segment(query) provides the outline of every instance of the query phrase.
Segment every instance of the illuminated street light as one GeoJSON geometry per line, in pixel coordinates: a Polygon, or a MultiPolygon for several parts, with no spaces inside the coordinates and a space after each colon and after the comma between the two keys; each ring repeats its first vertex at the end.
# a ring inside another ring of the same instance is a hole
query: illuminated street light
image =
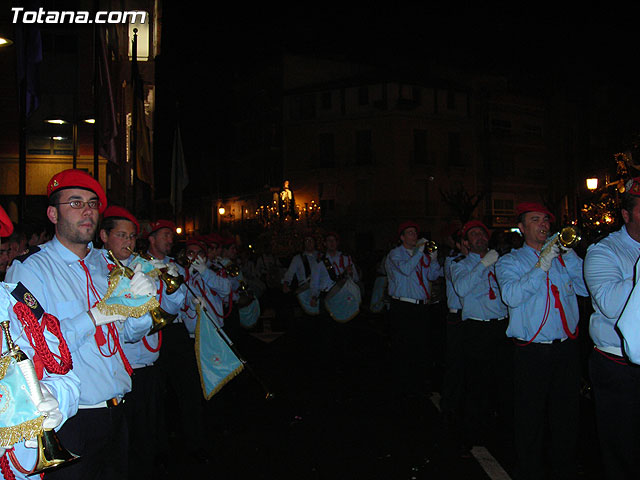
{"type": "Polygon", "coordinates": [[[586,185],[588,190],[592,191],[597,190],[598,186],[598,178],[587,178],[586,181],[586,185]]]}

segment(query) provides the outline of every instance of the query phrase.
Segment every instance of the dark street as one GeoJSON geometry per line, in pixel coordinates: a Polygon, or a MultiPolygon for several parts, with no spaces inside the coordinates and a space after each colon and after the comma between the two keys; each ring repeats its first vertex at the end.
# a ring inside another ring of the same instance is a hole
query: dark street
{"type": "MultiPolygon", "coordinates": [[[[207,403],[210,460],[206,463],[198,463],[179,454],[179,448],[168,457],[162,473],[171,477],[189,472],[220,478],[257,479],[295,478],[300,479],[513,479],[514,456],[509,421],[496,418],[481,444],[475,446],[469,451],[462,451],[443,426],[438,407],[442,371],[440,341],[434,342],[435,363],[431,379],[416,380],[416,393],[402,397],[392,395],[393,374],[388,367],[385,320],[383,315],[364,312],[347,324],[352,348],[349,360],[332,367],[329,361],[298,328],[305,319],[299,312],[285,324],[277,319],[272,320],[273,331],[285,331],[281,336],[263,334],[264,341],[259,339],[263,326],[241,341],[243,355],[274,394],[274,398],[266,402],[261,385],[246,371],[234,379],[207,403]]],[[[579,479],[602,479],[590,400],[582,396],[582,423],[579,479]]],[[[436,328],[433,337],[443,339],[443,329],[436,328]]],[[[172,438],[171,444],[182,445],[183,439],[172,438]]],[[[439,328],[443,319],[432,319],[439,328]]]]}

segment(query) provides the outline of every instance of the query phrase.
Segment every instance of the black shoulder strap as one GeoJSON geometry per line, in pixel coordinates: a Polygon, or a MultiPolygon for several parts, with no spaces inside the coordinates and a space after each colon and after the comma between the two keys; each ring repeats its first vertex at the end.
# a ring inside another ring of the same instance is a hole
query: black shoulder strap
{"type": "Polygon", "coordinates": [[[336,282],[337,280],[337,276],[334,268],[331,262],[327,256],[328,255],[324,255],[323,258],[323,262],[332,281],[336,282]]]}

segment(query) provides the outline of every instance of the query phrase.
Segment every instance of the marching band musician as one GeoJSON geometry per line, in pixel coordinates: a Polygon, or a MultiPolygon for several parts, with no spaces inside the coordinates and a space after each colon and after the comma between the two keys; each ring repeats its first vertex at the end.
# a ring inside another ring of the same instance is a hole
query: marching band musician
{"type": "Polygon", "coordinates": [[[316,302],[321,292],[328,292],[335,284],[338,277],[346,275],[350,276],[357,284],[358,280],[358,272],[350,256],[345,254],[338,250],[339,238],[338,234],[334,232],[330,232],[324,235],[325,245],[326,249],[325,253],[316,264],[316,268],[312,270],[311,278],[312,300],[316,302]]]}
{"type": "MultiPolygon", "coordinates": [[[[101,251],[93,247],[92,240],[97,228],[98,217],[108,205],[102,186],[93,177],[81,170],[69,169],[53,175],[47,186],[49,201],[47,217],[54,225],[55,234],[53,239],[24,256],[16,258],[7,274],[8,282],[22,282],[41,303],[44,309],[57,317],[73,358],[73,371],[80,378],[81,384],[78,413],[64,424],[59,432],[60,441],[71,451],[83,457],[83,461],[74,462],[67,467],[48,473],[48,478],[82,479],[126,477],[128,468],[128,443],[126,419],[121,405],[124,395],[131,390],[131,368],[122,348],[121,341],[137,341],[151,328],[149,317],[128,318],[118,314],[109,315],[102,313],[96,305],[107,292],[109,271],[101,251]]],[[[139,272],[129,281],[133,295],[149,296],[156,294],[151,279],[139,272]]]]}
{"type": "Polygon", "coordinates": [[[295,278],[298,286],[302,286],[308,282],[310,283],[312,267],[318,260],[318,252],[316,248],[315,239],[311,233],[304,235],[304,247],[303,252],[294,255],[287,270],[284,275],[282,281],[282,288],[284,293],[290,292],[290,287],[295,278]]]}
{"type": "Polygon", "coordinates": [[[428,302],[431,296],[431,283],[443,275],[443,270],[437,259],[437,250],[425,255],[425,243],[418,244],[419,225],[411,220],[399,225],[397,234],[401,244],[388,253],[385,265],[389,281],[388,290],[391,301],[389,311],[389,324],[392,361],[394,365],[393,372],[397,379],[397,395],[403,396],[408,393],[416,393],[415,383],[428,379],[425,350],[425,342],[429,336],[429,323],[434,320],[429,318],[428,302]]]}
{"type": "MultiPolygon", "coordinates": [[[[628,181],[621,202],[621,213],[624,226],[588,248],[584,263],[584,278],[590,293],[594,310],[590,319],[590,334],[595,346],[589,357],[589,370],[594,396],[596,420],[606,479],[627,479],[636,478],[640,469],[640,441],[637,428],[640,417],[640,408],[637,401],[640,382],[639,369],[628,360],[634,356],[627,350],[629,338],[621,315],[631,313],[631,318],[637,317],[637,304],[630,296],[634,286],[634,268],[637,264],[640,250],[640,176],[628,181]],[[621,344],[621,335],[626,341],[624,350],[621,344]]],[[[635,321],[628,325],[632,330],[637,331],[635,321]]],[[[638,280],[636,271],[635,284],[638,280]]]]}
{"type": "MultiPolygon", "coordinates": [[[[326,298],[326,294],[338,283],[340,279],[350,277],[354,282],[358,282],[358,272],[351,257],[338,250],[339,238],[337,232],[329,232],[324,235],[325,252],[312,268],[310,284],[311,294],[311,306],[319,305],[319,296],[326,298]]],[[[320,314],[317,318],[318,322],[319,334],[322,339],[321,344],[326,350],[325,354],[337,369],[350,366],[347,357],[349,351],[350,335],[350,329],[343,323],[333,320],[328,313],[325,301],[324,308],[320,308],[320,314]]]]}
{"type": "Polygon", "coordinates": [[[451,263],[452,284],[462,303],[462,326],[463,332],[462,351],[465,367],[465,395],[467,399],[465,413],[465,443],[470,447],[474,441],[478,440],[489,426],[487,422],[496,409],[499,378],[503,377],[497,373],[506,359],[500,358],[505,352],[504,344],[506,339],[505,333],[507,325],[507,308],[501,299],[495,273],[495,264],[499,256],[497,251],[489,248],[489,228],[480,221],[471,219],[462,227],[461,238],[469,255],[451,263]]]}
{"type": "MultiPolygon", "coordinates": [[[[160,400],[162,396],[162,382],[159,370],[154,364],[158,358],[161,344],[161,331],[151,335],[147,334],[135,342],[126,342],[121,346],[133,369],[131,391],[125,395],[125,408],[128,424],[130,444],[129,473],[131,478],[141,478],[150,477],[153,473],[154,449],[159,444],[149,442],[148,437],[158,438],[163,420],[163,406],[160,400]]],[[[140,228],[138,220],[125,208],[117,206],[110,206],[104,211],[99,233],[104,249],[111,252],[122,265],[129,266],[135,255],[132,254],[140,228]]],[[[157,290],[160,304],[166,306],[168,302],[164,301],[162,281],[158,280],[160,284],[157,290]]],[[[113,261],[105,251],[104,258],[109,268],[113,268],[113,261]]],[[[176,291],[171,298],[183,298],[176,291]]]]}
{"type": "MultiPolygon", "coordinates": [[[[204,448],[205,438],[202,401],[197,374],[197,367],[195,363],[193,332],[196,323],[186,315],[187,307],[187,287],[183,284],[174,295],[163,295],[163,299],[174,302],[171,306],[167,305],[168,311],[172,313],[179,312],[179,317],[162,329],[162,347],[156,363],[163,373],[164,380],[171,391],[166,397],[178,400],[165,403],[165,408],[176,412],[174,426],[166,425],[169,429],[174,428],[193,440],[188,446],[189,450],[183,453],[194,463],[209,463],[208,454],[204,448]],[[175,303],[180,302],[177,309],[175,303]]],[[[163,265],[170,269],[169,273],[174,276],[181,275],[187,283],[189,279],[189,273],[170,256],[173,248],[176,226],[171,220],[159,219],[151,223],[148,235],[149,248],[148,252],[154,259],[154,263],[159,269],[163,265]]]]}
{"type": "Polygon", "coordinates": [[[217,233],[213,232],[203,238],[207,245],[207,267],[219,268],[219,260],[221,255],[222,249],[222,237],[217,233]]]}
{"type": "MultiPolygon", "coordinates": [[[[70,351],[60,331],[57,319],[42,314],[37,299],[19,285],[0,283],[0,305],[3,319],[9,319],[9,329],[14,343],[34,364],[43,398],[38,403],[33,399],[37,412],[45,417],[42,424],[43,429],[56,429],[77,412],[80,395],[80,380],[72,370],[72,361],[70,351]],[[44,342],[34,342],[39,350],[35,350],[28,338],[38,337],[39,326],[43,327],[42,333],[44,342]],[[60,360],[55,359],[54,354],[59,354],[60,360]],[[32,316],[26,312],[34,312],[32,316]],[[20,309],[16,307],[21,302],[20,309]],[[19,290],[22,295],[17,295],[19,290]]],[[[28,472],[35,467],[38,454],[34,438],[14,443],[12,447],[0,447],[0,473],[5,478],[14,478],[25,480],[30,477],[28,472]]],[[[11,426],[14,415],[8,415],[16,406],[6,404],[18,400],[3,394],[0,398],[2,406],[2,427],[11,426]]],[[[0,237],[5,237],[11,234],[13,226],[4,209],[0,205],[0,237]]],[[[0,345],[3,356],[8,354],[7,339],[2,335],[0,345]]],[[[9,378],[1,378],[0,382],[8,382],[9,378]]],[[[23,410],[25,405],[17,407],[23,410]]]]}
{"type": "Polygon", "coordinates": [[[520,478],[545,479],[545,448],[550,446],[552,477],[557,478],[573,478],[576,474],[580,373],[578,331],[579,313],[576,295],[588,296],[582,275],[582,260],[572,249],[562,254],[557,244],[543,250],[554,218],[547,208],[537,202],[517,204],[518,226],[524,238],[524,245],[499,258],[495,270],[503,301],[508,306],[509,318],[507,336],[512,338],[515,344],[513,372],[514,380],[514,437],[520,478]],[[546,419],[550,420],[550,441],[543,440],[546,419]]]}

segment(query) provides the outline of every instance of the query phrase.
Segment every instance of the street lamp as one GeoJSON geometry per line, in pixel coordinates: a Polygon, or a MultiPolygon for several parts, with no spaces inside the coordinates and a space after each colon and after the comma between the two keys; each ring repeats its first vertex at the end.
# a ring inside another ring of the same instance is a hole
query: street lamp
{"type": "Polygon", "coordinates": [[[598,186],[598,178],[587,178],[586,181],[586,185],[588,190],[593,191],[597,190],[598,186]]]}

